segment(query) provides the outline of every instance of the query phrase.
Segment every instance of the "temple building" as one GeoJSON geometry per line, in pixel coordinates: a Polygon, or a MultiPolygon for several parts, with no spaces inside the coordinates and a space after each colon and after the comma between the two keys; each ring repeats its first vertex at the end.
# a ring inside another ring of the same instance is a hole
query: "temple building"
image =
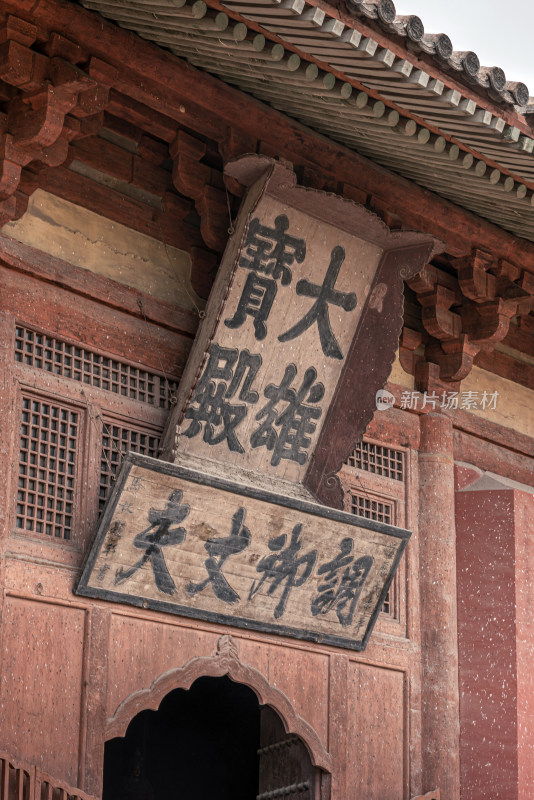
{"type": "Polygon", "coordinates": [[[534,795],[534,99],[525,85],[454,46],[446,33],[428,33],[418,16],[399,16],[390,0],[4,0],[0,5],[0,452],[4,466],[0,498],[0,800],[530,800],[534,795]]]}

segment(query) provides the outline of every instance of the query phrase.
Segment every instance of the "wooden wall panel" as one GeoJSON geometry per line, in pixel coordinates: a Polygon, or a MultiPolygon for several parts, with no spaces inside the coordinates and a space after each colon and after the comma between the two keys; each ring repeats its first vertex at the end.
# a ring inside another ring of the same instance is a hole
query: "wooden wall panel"
{"type": "Polygon", "coordinates": [[[471,490],[458,492],[455,497],[457,545],[458,631],[460,702],[460,761],[463,800],[481,800],[493,796],[514,800],[518,797],[518,728],[517,671],[518,661],[516,623],[517,613],[515,532],[514,527],[514,491],[506,488],[483,491],[471,490]]]}
{"type": "Polygon", "coordinates": [[[240,662],[252,666],[268,679],[269,671],[269,662],[270,646],[268,641],[261,642],[253,638],[240,638],[234,637],[238,650],[240,662]]]}
{"type": "Polygon", "coordinates": [[[52,331],[56,330],[61,319],[61,336],[116,355],[122,359],[128,359],[160,371],[162,366],[173,375],[181,373],[190,349],[191,338],[170,332],[102,305],[95,306],[93,301],[71,294],[65,293],[61,288],[45,284],[32,278],[22,281],[19,275],[10,270],[2,270],[3,307],[17,316],[20,321],[33,325],[43,326],[52,331]],[[95,326],[96,315],[99,322],[95,326]]]}
{"type": "Polygon", "coordinates": [[[269,649],[269,683],[282,691],[288,698],[293,705],[297,713],[309,723],[316,731],[324,745],[328,746],[328,696],[329,674],[329,660],[328,655],[300,650],[295,648],[272,645],[269,649]],[[314,697],[311,703],[310,694],[314,697]]]}
{"type": "Polygon", "coordinates": [[[34,763],[48,773],[73,785],[77,785],[79,747],[80,707],[82,692],[82,660],[85,613],[82,609],[8,596],[5,601],[3,617],[3,644],[1,656],[0,718],[2,722],[2,740],[14,757],[34,763]]]}
{"type": "Polygon", "coordinates": [[[167,623],[161,618],[152,620],[140,619],[120,614],[114,614],[112,618],[109,659],[107,709],[108,717],[112,716],[120,703],[126,699],[132,692],[149,688],[154,680],[166,671],[184,666],[187,661],[194,657],[215,655],[219,636],[229,630],[223,629],[218,633],[213,633],[193,627],[184,627],[167,623]]]}
{"type": "Polygon", "coordinates": [[[347,796],[347,761],[352,759],[348,754],[351,750],[349,742],[347,724],[349,658],[344,654],[336,654],[330,655],[329,696],[329,751],[332,756],[334,766],[331,781],[332,800],[345,800],[347,796]]]}
{"type": "Polygon", "coordinates": [[[405,707],[404,672],[351,662],[349,666],[348,683],[347,766],[347,800],[399,800],[406,795],[406,776],[405,771],[406,753],[405,730],[407,726],[405,707]]]}
{"type": "Polygon", "coordinates": [[[113,644],[109,653],[107,716],[112,717],[119,704],[135,691],[148,688],[163,672],[182,667],[192,658],[216,655],[217,641],[222,634],[232,633],[241,661],[261,672],[271,685],[281,690],[294,706],[296,713],[303,717],[316,731],[325,747],[328,745],[328,710],[329,656],[283,645],[269,645],[249,639],[240,639],[238,631],[225,626],[214,632],[202,630],[200,622],[184,626],[159,620],[137,619],[130,615],[113,614],[110,640],[113,644]],[[315,688],[313,703],[310,703],[310,686],[315,688]]]}

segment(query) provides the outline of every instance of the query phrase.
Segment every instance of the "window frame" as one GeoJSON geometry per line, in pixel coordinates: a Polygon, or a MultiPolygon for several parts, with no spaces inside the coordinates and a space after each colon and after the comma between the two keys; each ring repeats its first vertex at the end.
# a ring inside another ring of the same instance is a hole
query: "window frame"
{"type": "MultiPolygon", "coordinates": [[[[394,515],[393,526],[408,528],[408,504],[410,485],[411,463],[411,450],[395,443],[364,436],[362,443],[403,452],[403,479],[388,477],[348,464],[350,457],[341,469],[340,476],[344,494],[344,509],[352,514],[351,503],[353,494],[392,505],[394,515]]],[[[382,611],[377,620],[375,631],[403,638],[407,638],[407,584],[409,572],[407,563],[409,555],[407,550],[406,556],[402,558],[390,588],[390,601],[393,607],[391,612],[382,611]]]]}
{"type": "MultiPolygon", "coordinates": [[[[138,306],[139,292],[87,272],[87,292],[81,296],[63,279],[86,275],[86,270],[63,264],[57,260],[54,264],[57,281],[43,280],[37,263],[36,274],[30,274],[30,263],[15,273],[9,263],[0,261],[0,271],[8,289],[0,299],[0,379],[4,387],[0,404],[3,415],[0,448],[6,455],[3,516],[6,551],[16,557],[73,567],[78,567],[97,527],[102,445],[102,420],[111,420],[119,426],[161,437],[170,409],[97,387],[15,359],[16,329],[22,327],[100,356],[152,374],[161,381],[178,382],[180,369],[176,369],[191,333],[169,325],[169,303],[158,303],[148,296],[142,300],[142,309],[149,308],[150,318],[137,316],[127,307],[138,306]],[[79,414],[76,457],[74,508],[70,540],[16,526],[23,395],[40,401],[71,408],[79,414]],[[110,301],[119,292],[125,307],[102,301],[103,283],[108,285],[110,301]],[[132,353],[141,356],[137,362],[131,358],[132,353]],[[102,344],[110,341],[110,349],[103,349],[102,344]],[[94,282],[94,296],[90,291],[94,282]]],[[[184,310],[176,309],[176,315],[179,322],[184,310]]]]}

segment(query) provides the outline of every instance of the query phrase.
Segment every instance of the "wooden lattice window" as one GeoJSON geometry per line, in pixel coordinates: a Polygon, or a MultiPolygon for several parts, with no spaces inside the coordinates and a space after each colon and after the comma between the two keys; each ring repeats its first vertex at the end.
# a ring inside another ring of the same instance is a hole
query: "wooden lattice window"
{"type": "Polygon", "coordinates": [[[393,525],[395,520],[394,509],[394,503],[384,499],[375,499],[368,496],[353,493],[351,496],[351,512],[356,515],[388,524],[393,525]]]}
{"type": "Polygon", "coordinates": [[[130,451],[157,458],[160,441],[160,431],[145,431],[104,420],[103,424],[102,443],[100,467],[99,500],[99,512],[103,508],[125,454],[130,451]]]}
{"type": "Polygon", "coordinates": [[[78,411],[66,405],[25,394],[22,398],[22,414],[20,432],[20,448],[16,514],[16,527],[25,530],[68,541],[72,535],[76,480],[77,455],[79,446],[80,416],[78,411]]]}
{"type": "Polygon", "coordinates": [[[399,481],[404,481],[404,452],[398,450],[379,445],[369,442],[362,441],[357,446],[347,461],[348,465],[364,471],[399,481]]]}
{"type": "MultiPolygon", "coordinates": [[[[364,440],[358,444],[346,463],[341,475],[345,486],[345,509],[357,515],[382,523],[402,527],[406,527],[407,450],[387,446],[381,443],[364,440]]],[[[382,607],[382,620],[388,624],[397,625],[405,620],[404,601],[405,591],[403,587],[404,563],[400,568],[394,578],[382,607]]],[[[394,628],[385,628],[390,632],[395,633],[394,628]]]]}
{"type": "MultiPolygon", "coordinates": [[[[395,502],[384,498],[379,498],[365,494],[351,492],[350,499],[350,509],[353,514],[384,523],[392,525],[396,525],[395,502]]],[[[383,613],[396,618],[398,611],[398,590],[397,579],[394,578],[381,609],[383,613]]]]}
{"type": "Polygon", "coordinates": [[[13,520],[15,533],[30,535],[36,541],[62,543],[79,550],[93,532],[125,453],[131,451],[157,458],[162,430],[177,382],[148,370],[142,365],[136,367],[84,346],[79,346],[18,322],[15,326],[13,357],[20,395],[18,487],[13,520]]]}
{"type": "Polygon", "coordinates": [[[135,400],[165,409],[169,409],[177,387],[176,382],[167,380],[158,374],[98,353],[90,349],[78,346],[28,327],[17,325],[15,333],[15,360],[27,366],[36,368],[135,400]]]}

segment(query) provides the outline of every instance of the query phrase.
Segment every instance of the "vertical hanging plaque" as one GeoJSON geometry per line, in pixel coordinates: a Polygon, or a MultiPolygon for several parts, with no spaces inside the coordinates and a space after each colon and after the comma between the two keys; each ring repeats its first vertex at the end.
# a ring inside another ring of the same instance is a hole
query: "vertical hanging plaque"
{"type": "Polygon", "coordinates": [[[336,196],[296,186],[295,174],[283,165],[261,156],[246,156],[228,164],[224,173],[248,187],[233,235],[227,247],[202,325],[180,386],[177,406],[169,421],[164,445],[166,459],[191,455],[308,487],[323,502],[341,507],[341,494],[329,480],[365,429],[375,409],[375,394],[386,382],[396,350],[402,319],[402,278],[416,274],[430,258],[437,242],[430,236],[408,232],[391,232],[376,215],[359,205],[336,196]]]}

